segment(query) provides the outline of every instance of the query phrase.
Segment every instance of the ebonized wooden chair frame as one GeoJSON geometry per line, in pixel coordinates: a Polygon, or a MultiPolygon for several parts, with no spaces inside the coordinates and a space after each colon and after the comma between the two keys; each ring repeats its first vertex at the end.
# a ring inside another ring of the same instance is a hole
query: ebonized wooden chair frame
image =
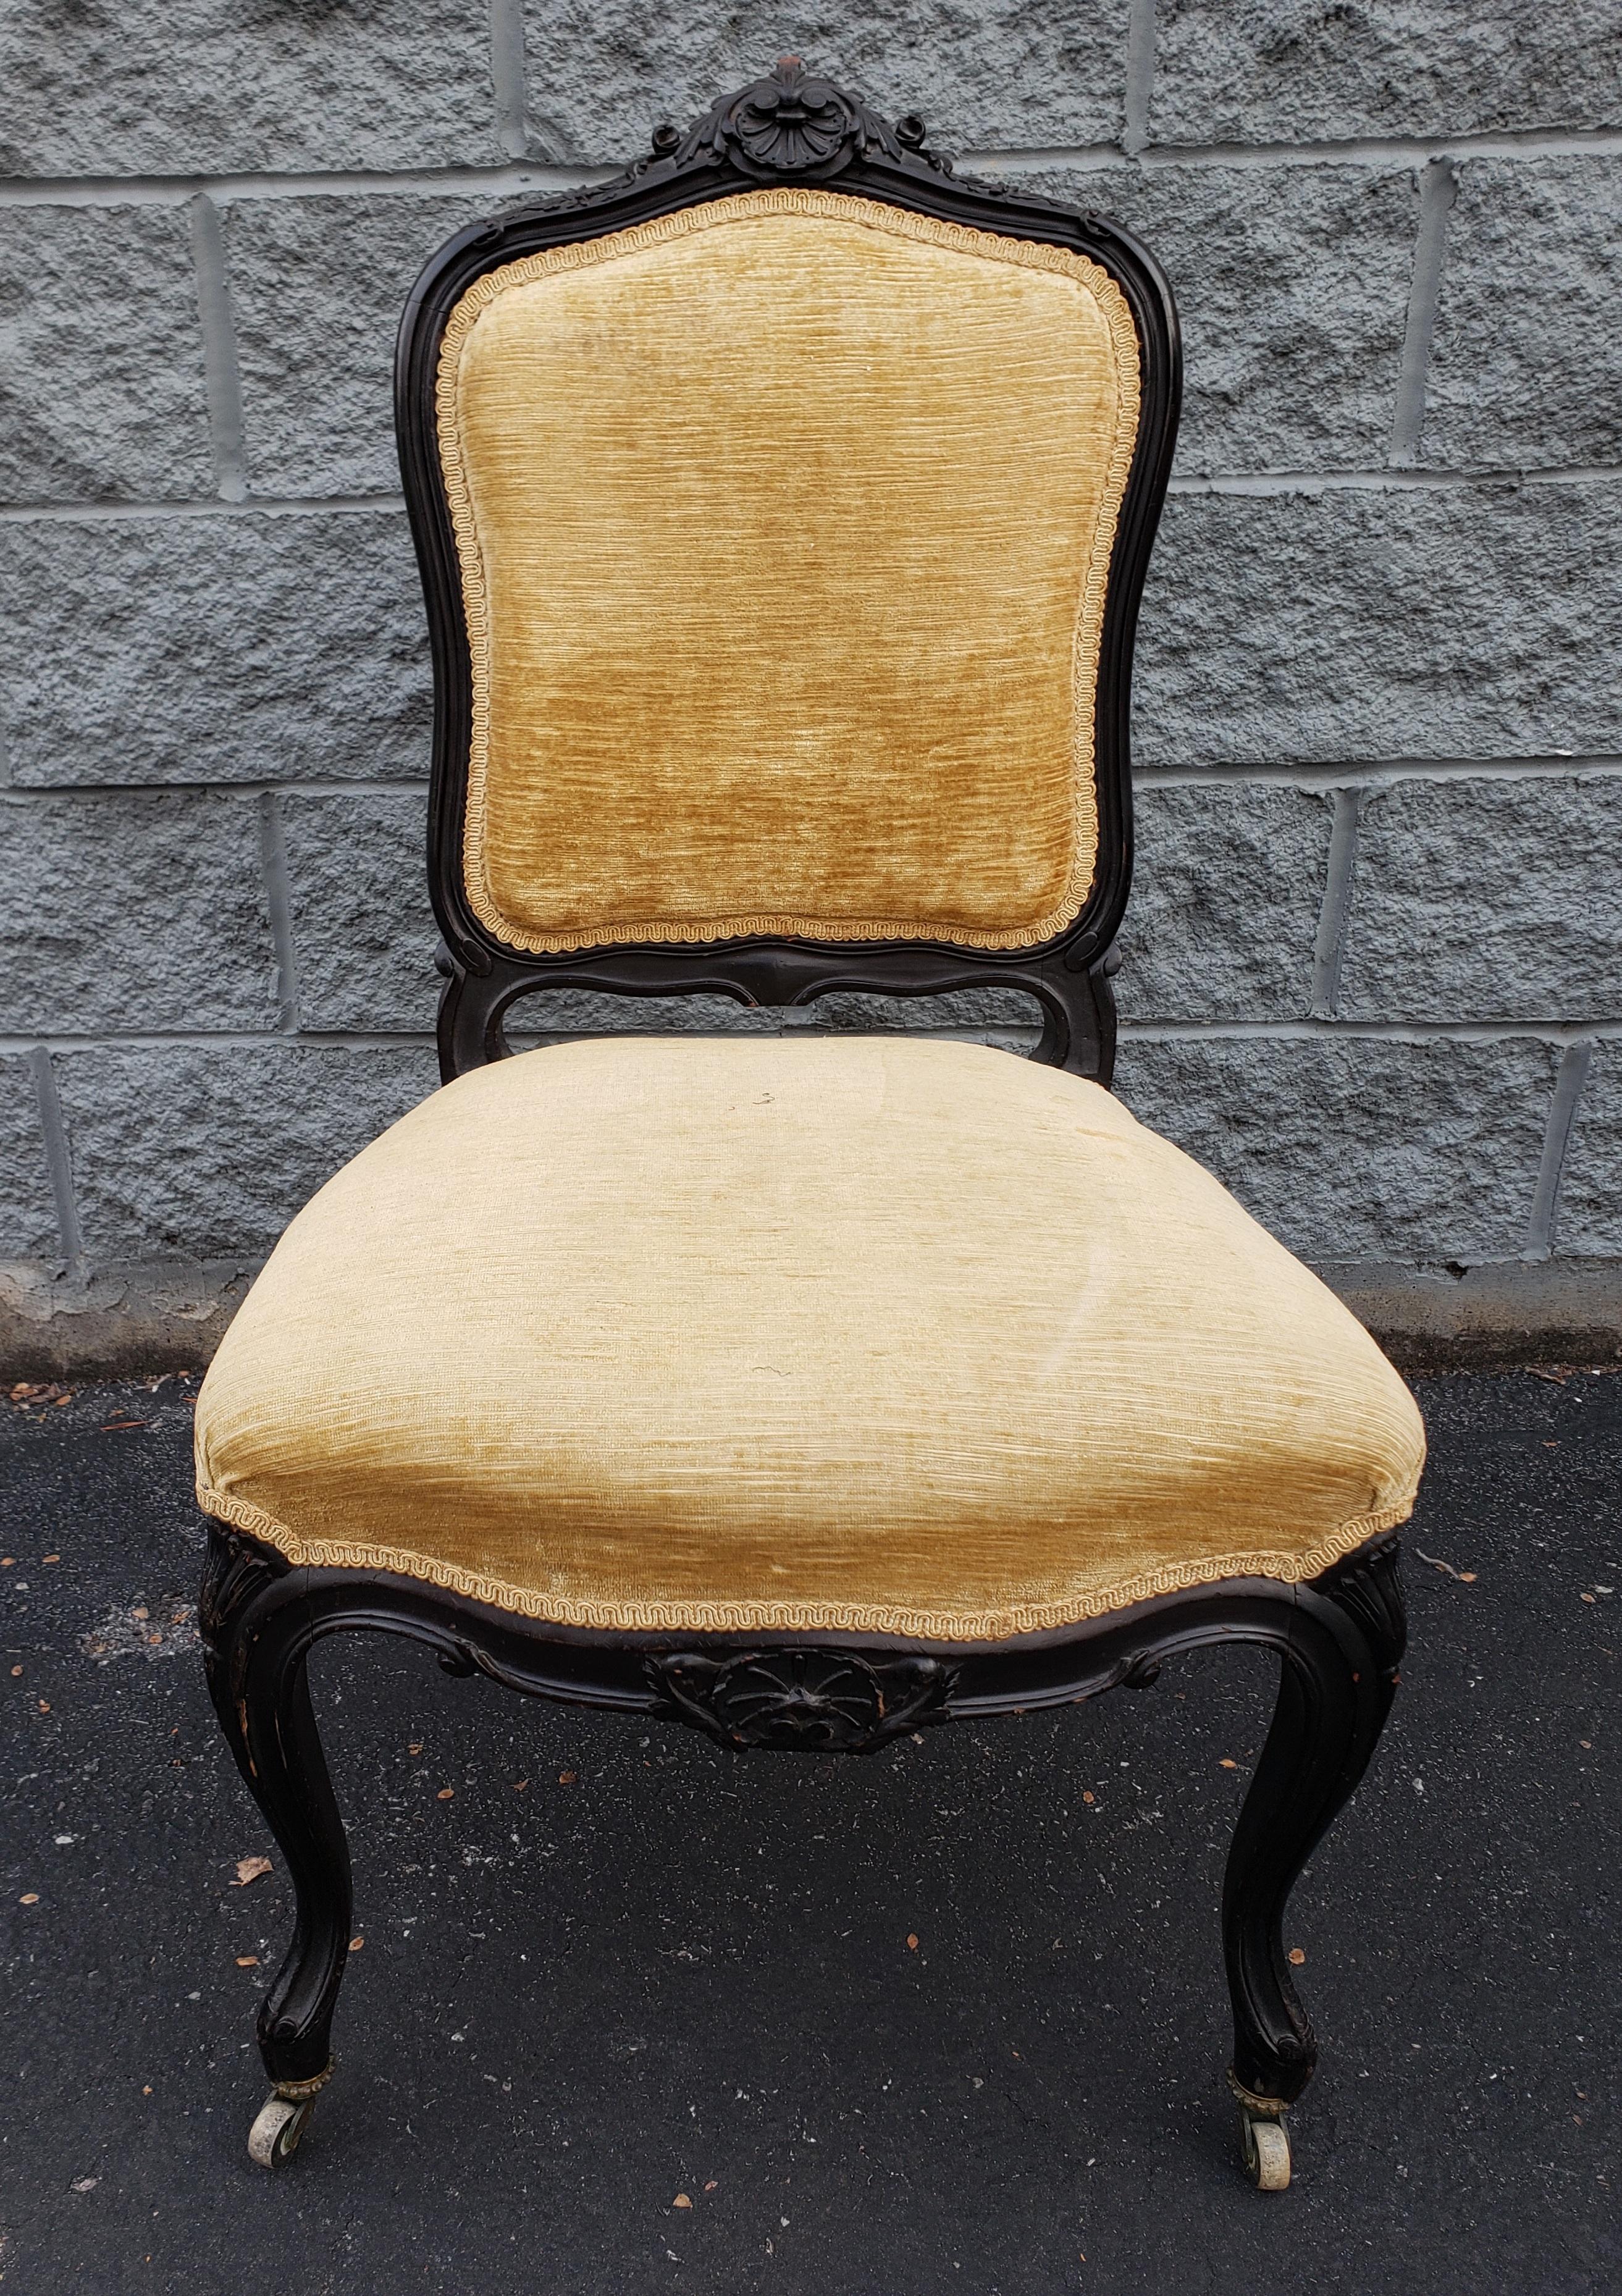
{"type": "MultiPolygon", "coordinates": [[[[507,1054],[506,1016],[526,994],[562,986],[642,996],[719,993],[749,1004],[804,1004],[837,990],[913,997],[971,986],[1015,986],[1039,999],[1045,1021],[1035,1058],[1109,1084],[1114,1048],[1111,950],[1131,878],[1128,682],[1137,608],[1171,458],[1180,389],[1176,320],[1168,287],[1151,258],[1115,225],[953,176],[912,115],[893,126],[788,58],[773,75],[721,102],[684,134],[660,127],[651,154],[617,179],[463,230],[427,266],[404,313],[396,372],[403,479],[427,597],[436,693],[429,877],[445,946],[438,1039],[445,1079],[507,1054]],[[471,723],[471,672],[458,572],[434,429],[434,382],[440,340],[454,307],[477,278],[514,259],[766,183],[817,182],[974,228],[1077,249],[1111,274],[1132,308],[1142,359],[1142,422],[1114,546],[1095,698],[1100,861],[1087,903],[1061,938],[1014,956],[922,943],[836,945],[761,937],[692,947],[621,947],[537,957],[496,941],[471,912],[462,881],[462,840],[471,723]]],[[[350,1866],[307,1684],[308,1653],[328,1635],[362,1629],[404,1635],[432,1649],[451,1674],[481,1674],[529,1695],[681,1722],[733,1747],[866,1752],[922,1726],[1079,1702],[1117,1685],[1148,1688],[1167,1658],[1209,1644],[1260,1644],[1280,1659],[1279,1699],[1227,1859],[1221,1923],[1234,2023],[1233,2087],[1251,2175],[1266,2189],[1289,2181],[1283,2114],[1310,2080],[1317,2047],[1282,1949],[1282,1910],[1303,1864],[1357,1784],[1388,1716],[1405,1637],[1397,1539],[1383,1535],[1307,1585],[1242,1578],[1165,1596],[1064,1629],[981,1644],[896,1642],[863,1635],[611,1635],[535,1622],[384,1571],[299,1568],[253,1539],[212,1524],[200,1610],[209,1692],[234,1757],[283,1855],[298,1900],[293,1941],[258,2013],[258,2041],[274,2088],[250,2139],[264,2166],[287,2160],[332,2070],[331,2028],[351,1932],[350,1866]]]]}

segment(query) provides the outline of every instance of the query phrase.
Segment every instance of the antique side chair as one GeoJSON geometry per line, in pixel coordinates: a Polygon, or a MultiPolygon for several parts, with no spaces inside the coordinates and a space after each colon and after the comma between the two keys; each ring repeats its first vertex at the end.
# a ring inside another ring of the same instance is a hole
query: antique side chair
{"type": "Polygon", "coordinates": [[[348,1859],[306,1683],[310,1649],[348,1628],[397,1632],[520,1692],[693,1726],[729,1746],[864,1752],[924,1726],[1083,1701],[1201,1644],[1256,1642],[1278,1654],[1282,1688],[1227,1863],[1223,1923],[1244,2151],[1263,2189],[1289,2181],[1285,2119],[1316,2056],[1281,1944],[1286,1895],[1367,1764],[1389,1707],[1405,1634],[1393,1529],[1412,1511],[1424,1439],[1409,1392],[1350,1314],[1203,1170],[1112,1099],[1112,951],[1130,877],[1127,693],[1135,620],[1167,472],[1180,391],[1176,314],[1157,266],[1115,225],[954,176],[913,116],[893,125],[791,59],[610,182],[461,231],[411,294],[398,347],[397,419],[437,679],[430,877],[442,938],[441,1088],[338,1173],[293,1220],[224,1340],[197,1406],[198,1499],[212,1524],[201,1609],[212,1698],[297,1891],[296,1931],[258,2021],[272,2090],[249,2142],[266,2167],[290,2157],[324,2085],[352,1912],[348,1859]],[[905,1036],[619,1036],[512,1054],[504,1029],[520,999],[548,988],[801,1006],[839,990],[909,997],[983,986],[1025,989],[1045,1015],[1035,1055],[905,1036]]]}

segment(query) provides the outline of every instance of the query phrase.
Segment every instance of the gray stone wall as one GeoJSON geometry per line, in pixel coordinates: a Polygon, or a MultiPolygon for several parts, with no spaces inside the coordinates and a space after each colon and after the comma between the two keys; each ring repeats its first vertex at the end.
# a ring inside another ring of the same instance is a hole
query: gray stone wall
{"type": "MultiPolygon", "coordinates": [[[[432,1086],[433,943],[420,864],[429,700],[421,608],[392,457],[387,376],[397,309],[421,261],[468,217],[617,160],[791,46],[891,110],[919,108],[965,165],[1120,215],[1161,252],[1180,296],[1189,347],[1187,424],[1144,610],[1135,715],[1142,859],[1121,987],[1120,1091],[1389,1329],[1503,1312],[1589,1334],[1618,1324],[1622,749],[1617,650],[1622,590],[1622,26],[1612,0],[993,0],[968,12],[914,0],[661,12],[620,0],[381,0],[335,9],[297,0],[39,0],[0,20],[0,538],[1,1349],[24,1371],[137,1354],[194,1361],[291,1210],[338,1164],[432,1086]]],[[[930,1023],[1024,1041],[1022,1014],[958,1003],[930,1023]]],[[[558,1032],[627,1016],[555,1005],[540,1018],[558,1032]]],[[[919,1023],[846,1006],[823,1024],[919,1023]]]]}

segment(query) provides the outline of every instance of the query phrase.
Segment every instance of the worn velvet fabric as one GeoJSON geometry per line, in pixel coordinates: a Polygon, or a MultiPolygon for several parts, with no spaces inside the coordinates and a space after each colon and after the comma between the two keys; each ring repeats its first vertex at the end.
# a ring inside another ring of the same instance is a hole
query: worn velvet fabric
{"type": "Polygon", "coordinates": [[[750,192],[498,267],[468,291],[445,332],[437,398],[441,455],[461,570],[473,693],[463,867],[471,906],[492,934],[528,951],[780,931],[832,939],[921,937],[992,948],[1032,946],[1077,914],[1095,870],[1093,706],[1110,554],[1138,422],[1138,350],[1129,308],[1111,279],[1087,258],[815,188],[750,192]]]}
{"type": "Polygon", "coordinates": [[[1298,1581],[1409,1513],[1423,1456],[1422,1423],[1404,1384],[1351,1315],[1208,1174],[1094,1085],[999,1051],[935,1041],[874,1038],[608,1040],[537,1051],[471,1073],[438,1092],[358,1155],[294,1220],[225,1337],[197,1404],[198,1496],[204,1509],[305,1562],[391,1569],[540,1620],[623,1630],[845,1629],[950,1639],[998,1636],[1082,1620],[1155,1594],[1245,1573],[1298,1581]]]}

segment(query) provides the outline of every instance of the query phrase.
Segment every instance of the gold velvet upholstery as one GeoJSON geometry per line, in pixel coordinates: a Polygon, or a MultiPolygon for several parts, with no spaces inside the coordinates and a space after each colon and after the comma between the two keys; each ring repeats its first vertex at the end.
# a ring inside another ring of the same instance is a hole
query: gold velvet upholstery
{"type": "Polygon", "coordinates": [[[1138,422],[1138,348],[1130,313],[1116,283],[1087,258],[816,188],[749,192],[497,267],[464,295],[444,333],[438,398],[440,449],[459,557],[474,693],[463,870],[472,910],[496,937],[528,951],[779,931],[831,939],[924,937],[984,947],[1024,947],[1053,936],[1078,914],[1095,868],[1093,700],[1110,548],[1138,422]]]}
{"type": "Polygon", "coordinates": [[[1249,1572],[1299,1581],[1409,1513],[1423,1456],[1422,1423],[1403,1383],[1350,1314],[1205,1172],[1093,1084],[998,1051],[934,1041],[874,1038],[608,1040],[538,1051],[473,1072],[439,1091],[362,1152],[293,1221],[226,1334],[197,1405],[198,1495],[204,1509],[305,1562],[386,1567],[545,1620],[622,1629],[847,1629],[942,1639],[988,1637],[1075,1622],[1158,1593],[1249,1572]]]}

